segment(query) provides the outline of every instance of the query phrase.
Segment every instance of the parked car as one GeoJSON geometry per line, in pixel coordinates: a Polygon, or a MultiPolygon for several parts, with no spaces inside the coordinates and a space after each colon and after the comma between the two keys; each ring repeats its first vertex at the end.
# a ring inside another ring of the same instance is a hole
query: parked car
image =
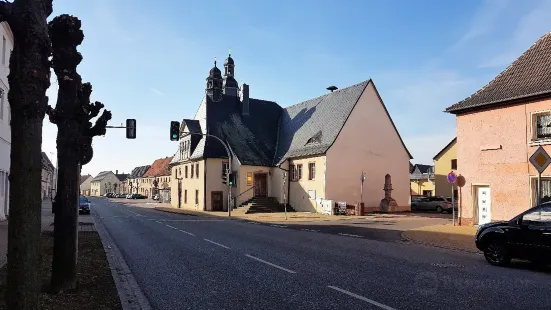
{"type": "Polygon", "coordinates": [[[508,221],[488,223],[479,226],[476,234],[475,241],[477,248],[484,252],[484,256],[489,263],[493,265],[502,266],[509,264],[512,258],[525,259],[541,266],[551,265],[551,203],[546,203],[530,209],[522,213],[508,221]]]}
{"type": "Polygon", "coordinates": [[[79,214],[83,213],[90,214],[90,206],[91,204],[89,200],[85,196],[81,195],[80,194],[79,201],[79,214]]]}
{"type": "Polygon", "coordinates": [[[457,210],[457,206],[456,206],[451,202],[451,198],[444,197],[438,196],[434,196],[430,197],[412,197],[411,207],[412,211],[436,211],[440,213],[447,212],[452,213],[454,208],[457,210]]]}

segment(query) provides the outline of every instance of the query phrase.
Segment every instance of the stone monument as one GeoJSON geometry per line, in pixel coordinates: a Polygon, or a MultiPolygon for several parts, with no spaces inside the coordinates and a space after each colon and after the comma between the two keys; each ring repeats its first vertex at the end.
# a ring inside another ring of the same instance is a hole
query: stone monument
{"type": "Polygon", "coordinates": [[[380,208],[381,212],[394,212],[398,210],[398,205],[395,200],[391,197],[392,185],[391,180],[391,176],[387,173],[385,177],[384,189],[385,195],[384,199],[381,200],[380,204],[380,208]]]}

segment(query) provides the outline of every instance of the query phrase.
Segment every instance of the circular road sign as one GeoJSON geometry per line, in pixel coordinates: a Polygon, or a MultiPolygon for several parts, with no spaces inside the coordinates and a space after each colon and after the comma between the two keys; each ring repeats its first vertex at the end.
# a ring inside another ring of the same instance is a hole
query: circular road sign
{"type": "Polygon", "coordinates": [[[457,178],[456,174],[452,171],[447,175],[447,179],[448,183],[452,184],[456,183],[457,179],[457,178]]]}

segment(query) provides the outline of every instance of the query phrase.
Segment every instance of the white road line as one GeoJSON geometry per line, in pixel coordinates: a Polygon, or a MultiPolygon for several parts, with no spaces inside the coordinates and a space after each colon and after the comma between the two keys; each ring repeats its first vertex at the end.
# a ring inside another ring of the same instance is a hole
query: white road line
{"type": "Polygon", "coordinates": [[[285,268],[269,262],[256,257],[252,256],[248,254],[244,255],[246,256],[253,259],[279,269],[285,271],[289,273],[295,274],[296,272],[285,268]]]}
{"type": "Polygon", "coordinates": [[[377,302],[373,300],[367,298],[348,291],[334,286],[327,286],[332,289],[348,295],[350,296],[369,303],[371,304],[379,307],[386,310],[396,310],[396,309],[386,305],[377,302]]]}
{"type": "Polygon", "coordinates": [[[177,230],[179,229],[170,225],[165,224],[166,226],[173,229],[177,230]]]}
{"type": "Polygon", "coordinates": [[[221,244],[208,239],[203,239],[206,241],[219,246],[227,249],[231,249],[230,248],[226,246],[221,244]]]}
{"type": "Polygon", "coordinates": [[[282,227],[283,228],[288,226],[283,225],[279,225],[273,224],[269,226],[276,227],[282,227]]]}
{"type": "Polygon", "coordinates": [[[156,223],[163,224],[163,223],[157,220],[156,223]]]}
{"type": "Polygon", "coordinates": [[[350,234],[342,233],[338,233],[338,235],[353,237],[359,238],[363,238],[363,236],[359,235],[350,234]]]}
{"type": "Polygon", "coordinates": [[[126,211],[136,215],[137,216],[142,216],[142,215],[136,212],[130,211],[131,210],[126,210],[126,211]]]}
{"type": "Polygon", "coordinates": [[[192,236],[195,236],[195,234],[182,230],[179,230],[179,231],[192,236]]]}
{"type": "Polygon", "coordinates": [[[319,232],[319,230],[307,229],[301,229],[301,231],[317,232],[319,232]]]}

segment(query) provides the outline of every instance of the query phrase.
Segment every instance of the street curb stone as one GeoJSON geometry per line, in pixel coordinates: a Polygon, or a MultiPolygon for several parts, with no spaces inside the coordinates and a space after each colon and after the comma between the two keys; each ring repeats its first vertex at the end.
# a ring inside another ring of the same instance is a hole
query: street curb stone
{"type": "Polygon", "coordinates": [[[405,231],[401,233],[401,237],[406,240],[410,242],[426,246],[449,250],[460,252],[475,254],[481,254],[481,251],[473,251],[465,249],[450,246],[446,246],[438,245],[433,243],[416,240],[409,238],[406,235],[407,231],[405,231]]]}
{"type": "Polygon", "coordinates": [[[137,282],[134,276],[123,258],[122,254],[106,229],[103,223],[95,211],[92,211],[96,224],[96,229],[101,239],[119,296],[123,310],[150,310],[152,308],[137,282]]]}

